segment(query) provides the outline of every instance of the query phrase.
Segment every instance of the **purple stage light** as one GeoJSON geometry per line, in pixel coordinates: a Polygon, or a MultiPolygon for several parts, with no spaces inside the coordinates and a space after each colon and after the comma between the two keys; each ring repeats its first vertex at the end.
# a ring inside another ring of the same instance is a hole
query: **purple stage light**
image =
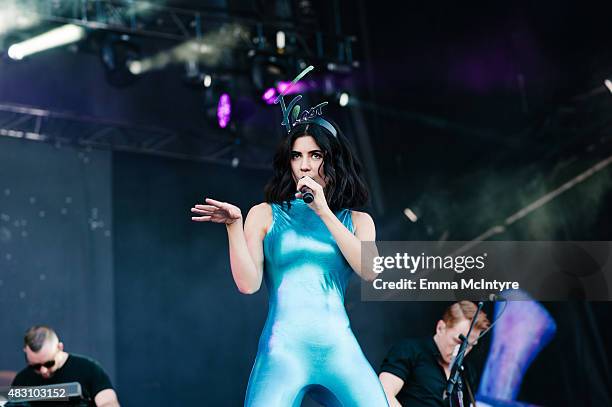
{"type": "Polygon", "coordinates": [[[276,97],[276,91],[274,88],[270,88],[266,90],[263,95],[262,98],[267,104],[273,104],[276,97]]]}
{"type": "Polygon", "coordinates": [[[316,84],[312,81],[307,83],[305,82],[299,82],[293,85],[289,88],[291,82],[280,81],[276,87],[277,88],[269,88],[263,93],[262,98],[265,102],[265,103],[270,105],[273,104],[278,94],[283,93],[287,95],[294,94],[302,93],[306,93],[308,89],[316,89],[316,84]]]}
{"type": "Polygon", "coordinates": [[[280,81],[277,86],[277,89],[279,93],[281,93],[286,92],[284,93],[288,95],[291,94],[303,93],[305,92],[307,87],[305,83],[303,82],[299,82],[290,87],[287,91],[287,89],[291,83],[291,82],[280,81]]]}
{"type": "Polygon", "coordinates": [[[219,127],[224,128],[228,125],[231,117],[231,104],[229,94],[225,93],[220,96],[217,108],[217,115],[218,123],[219,127]]]}

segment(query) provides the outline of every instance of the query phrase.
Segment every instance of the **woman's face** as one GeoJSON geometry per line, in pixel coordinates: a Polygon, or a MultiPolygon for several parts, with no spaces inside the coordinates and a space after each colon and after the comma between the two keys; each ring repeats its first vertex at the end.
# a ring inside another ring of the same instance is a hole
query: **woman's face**
{"type": "Polygon", "coordinates": [[[298,180],[305,176],[309,176],[324,188],[326,184],[325,175],[322,167],[323,163],[323,152],[311,136],[301,136],[294,141],[291,154],[291,168],[293,178],[297,185],[298,180]]]}

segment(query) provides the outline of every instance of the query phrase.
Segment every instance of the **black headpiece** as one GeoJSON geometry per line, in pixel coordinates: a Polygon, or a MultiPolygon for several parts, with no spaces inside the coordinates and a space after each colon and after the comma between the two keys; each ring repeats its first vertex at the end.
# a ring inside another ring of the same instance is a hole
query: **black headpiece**
{"type": "Polygon", "coordinates": [[[325,128],[335,137],[337,137],[337,131],[333,125],[322,117],[322,108],[329,102],[322,102],[315,106],[305,110],[300,113],[301,108],[298,102],[302,99],[302,95],[298,95],[294,97],[287,107],[285,104],[284,97],[288,90],[309,72],[315,68],[311,65],[302,71],[279,95],[274,102],[276,104],[280,103],[283,116],[283,120],[281,124],[285,126],[289,134],[294,126],[301,124],[310,123],[319,125],[325,128]]]}

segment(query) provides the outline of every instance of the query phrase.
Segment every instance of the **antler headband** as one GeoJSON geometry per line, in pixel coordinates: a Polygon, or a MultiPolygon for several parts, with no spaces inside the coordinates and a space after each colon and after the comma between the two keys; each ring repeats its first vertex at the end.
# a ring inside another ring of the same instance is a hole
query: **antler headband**
{"type": "Polygon", "coordinates": [[[302,99],[302,95],[298,95],[292,99],[288,106],[285,106],[284,97],[288,90],[309,72],[315,68],[311,65],[302,71],[279,95],[274,102],[276,104],[280,103],[283,116],[283,120],[281,124],[285,126],[288,133],[291,132],[292,128],[300,124],[311,123],[319,125],[325,128],[335,137],[337,137],[337,131],[333,125],[322,117],[322,108],[329,102],[323,102],[300,113],[301,108],[298,102],[302,99]]]}

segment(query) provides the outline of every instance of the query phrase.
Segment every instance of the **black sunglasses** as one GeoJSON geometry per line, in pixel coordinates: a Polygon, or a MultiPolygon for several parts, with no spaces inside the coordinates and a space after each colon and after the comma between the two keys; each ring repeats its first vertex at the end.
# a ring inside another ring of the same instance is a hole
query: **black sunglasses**
{"type": "MultiPolygon", "coordinates": [[[[49,361],[42,363],[33,364],[29,364],[29,368],[30,367],[35,370],[39,371],[42,367],[44,367],[48,369],[54,366],[55,364],[55,360],[49,360],[49,361]]],[[[27,357],[26,360],[27,362],[27,357]]]]}

